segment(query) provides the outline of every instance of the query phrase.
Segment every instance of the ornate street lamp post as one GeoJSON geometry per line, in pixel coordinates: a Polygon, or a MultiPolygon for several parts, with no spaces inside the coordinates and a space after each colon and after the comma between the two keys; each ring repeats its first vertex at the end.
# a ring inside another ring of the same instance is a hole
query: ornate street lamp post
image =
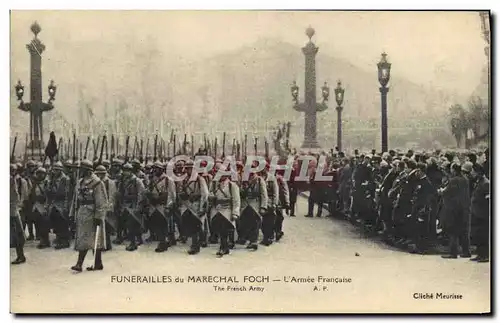
{"type": "Polygon", "coordinates": [[[19,80],[15,87],[17,99],[20,101],[18,108],[23,111],[30,113],[30,142],[28,146],[32,149],[40,149],[43,145],[43,123],[42,114],[53,109],[54,107],[52,103],[55,99],[56,92],[57,88],[52,80],[48,88],[49,99],[47,103],[42,102],[42,85],[41,62],[41,55],[45,49],[45,45],[36,37],[41,32],[41,28],[37,22],[34,22],[30,28],[34,35],[34,39],[28,44],[26,46],[30,54],[30,62],[31,66],[30,75],[30,102],[24,102],[22,98],[24,94],[24,87],[19,80]]]}
{"type": "Polygon", "coordinates": [[[342,104],[344,99],[344,95],[345,89],[342,88],[341,82],[340,79],[337,83],[337,87],[335,89],[335,97],[337,105],[336,109],[337,111],[337,146],[340,153],[342,150],[342,111],[343,109],[342,104]]]}
{"type": "Polygon", "coordinates": [[[377,64],[378,70],[378,79],[381,86],[379,89],[381,94],[381,126],[382,152],[388,152],[388,132],[387,109],[387,94],[389,90],[387,86],[390,79],[390,75],[391,65],[387,60],[387,55],[385,52],[381,54],[381,61],[377,64]]]}
{"type": "Polygon", "coordinates": [[[319,49],[311,40],[315,33],[314,28],[308,27],[305,34],[309,37],[309,42],[301,49],[305,57],[305,100],[303,103],[299,103],[299,87],[297,86],[295,80],[291,88],[291,93],[293,98],[294,104],[293,108],[297,111],[304,112],[305,116],[304,141],[301,148],[320,148],[320,147],[317,141],[317,130],[316,117],[317,113],[325,110],[329,107],[326,105],[329,95],[329,90],[326,81],[322,89],[323,102],[319,103],[316,102],[316,82],[315,57],[319,49]]]}

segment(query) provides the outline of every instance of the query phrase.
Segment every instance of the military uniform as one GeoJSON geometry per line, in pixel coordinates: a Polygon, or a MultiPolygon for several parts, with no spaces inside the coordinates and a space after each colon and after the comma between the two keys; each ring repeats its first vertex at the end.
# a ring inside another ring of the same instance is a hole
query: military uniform
{"type": "MultiPolygon", "coordinates": [[[[205,216],[208,199],[208,188],[204,178],[197,174],[187,172],[185,179],[180,184],[180,194],[179,198],[180,200],[179,211],[181,215],[184,234],[188,237],[192,237],[192,244],[188,254],[197,254],[200,250],[200,237],[205,216]]],[[[192,169],[193,163],[188,161],[186,168],[192,169]]]]}
{"type": "Polygon", "coordinates": [[[35,222],[37,225],[37,234],[40,238],[40,242],[37,248],[41,249],[50,247],[49,235],[50,225],[50,221],[47,208],[48,181],[46,178],[46,169],[41,167],[36,170],[30,198],[32,207],[31,213],[35,222]]]}
{"type": "Polygon", "coordinates": [[[15,165],[11,166],[10,187],[10,247],[16,249],[16,258],[11,264],[20,264],[26,262],[26,259],[24,255],[24,247],[25,239],[23,227],[21,221],[21,217],[19,211],[22,205],[21,194],[15,178],[19,176],[15,174],[16,170],[15,165]]]}
{"type": "Polygon", "coordinates": [[[53,167],[53,171],[59,174],[54,173],[49,180],[48,187],[48,200],[49,204],[48,209],[50,221],[56,234],[56,244],[55,248],[58,249],[68,248],[70,243],[70,234],[69,230],[70,226],[69,216],[70,198],[69,194],[70,180],[63,172],[63,166],[61,162],[56,162],[53,167]]]}
{"type": "Polygon", "coordinates": [[[231,232],[234,232],[235,226],[235,222],[238,218],[240,214],[240,192],[237,184],[232,182],[228,177],[224,177],[217,183],[212,181],[209,197],[211,201],[211,206],[209,215],[210,221],[210,227],[213,232],[220,237],[220,247],[217,256],[221,257],[226,254],[229,254],[230,245],[229,244],[229,237],[231,232]]]}
{"type": "Polygon", "coordinates": [[[87,160],[83,160],[80,165],[83,176],[79,181],[78,185],[77,208],[75,219],[76,223],[75,250],[79,252],[77,264],[70,269],[77,271],[82,271],[82,265],[88,250],[91,249],[95,251],[95,258],[94,265],[86,269],[89,270],[103,270],[101,251],[106,248],[105,229],[104,223],[106,214],[108,207],[108,201],[104,184],[97,175],[92,172],[93,166],[91,162],[87,160]]]}
{"type": "Polygon", "coordinates": [[[263,239],[260,244],[267,246],[271,245],[273,241],[276,218],[277,213],[279,204],[279,188],[278,183],[276,177],[270,174],[265,170],[261,176],[263,181],[265,181],[266,185],[266,189],[268,196],[268,200],[267,209],[265,213],[262,218],[262,225],[261,227],[263,235],[263,239]]]}
{"type": "Polygon", "coordinates": [[[103,183],[105,187],[106,193],[108,200],[106,212],[105,222],[106,240],[106,250],[112,250],[111,235],[117,232],[117,222],[118,222],[116,209],[117,205],[117,189],[115,181],[110,178],[107,173],[106,169],[104,165],[98,165],[94,173],[100,178],[103,183]]]}
{"type": "Polygon", "coordinates": [[[278,185],[279,191],[279,202],[278,206],[276,210],[276,219],[274,225],[274,232],[276,241],[278,241],[284,236],[283,229],[283,224],[284,218],[283,211],[289,212],[290,206],[290,194],[289,187],[286,180],[283,176],[283,174],[277,174],[276,178],[278,185]]]}
{"type": "Polygon", "coordinates": [[[159,243],[155,251],[160,252],[166,251],[171,244],[175,241],[173,215],[171,211],[176,199],[175,182],[163,172],[163,165],[158,161],[153,164],[153,171],[154,173],[149,185],[147,195],[149,208],[148,211],[148,216],[150,220],[152,230],[151,234],[154,234],[157,238],[159,243]],[[168,244],[165,240],[168,235],[168,244]]]}
{"type": "Polygon", "coordinates": [[[241,204],[241,215],[239,220],[238,235],[238,244],[244,244],[249,241],[247,248],[253,250],[258,250],[257,241],[259,232],[262,222],[262,216],[267,212],[268,200],[268,195],[265,181],[258,175],[254,174],[248,181],[243,181],[240,188],[241,204]]]}
{"type": "Polygon", "coordinates": [[[119,198],[121,203],[120,216],[124,219],[126,226],[130,245],[125,249],[128,251],[133,251],[137,249],[137,244],[142,233],[141,231],[143,226],[144,200],[145,188],[143,182],[132,173],[132,166],[127,163],[123,166],[123,170],[129,174],[127,175],[123,174],[121,182],[119,186],[119,198]]]}

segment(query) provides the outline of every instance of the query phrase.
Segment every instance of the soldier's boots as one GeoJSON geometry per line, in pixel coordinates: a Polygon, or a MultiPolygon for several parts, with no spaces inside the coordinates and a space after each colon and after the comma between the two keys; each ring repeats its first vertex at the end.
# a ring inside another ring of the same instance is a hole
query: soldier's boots
{"type": "Polygon", "coordinates": [[[200,235],[196,234],[192,236],[192,243],[190,248],[188,252],[189,255],[194,255],[199,253],[200,251],[200,247],[199,236],[200,235]]]}
{"type": "Polygon", "coordinates": [[[82,272],[82,267],[85,257],[87,253],[87,250],[83,251],[79,251],[78,257],[77,264],[71,267],[71,269],[78,272],[82,272]]]}
{"type": "Polygon", "coordinates": [[[177,242],[175,238],[175,234],[174,233],[170,233],[168,236],[167,240],[167,244],[169,247],[174,246],[178,243],[177,242]]]}
{"type": "Polygon", "coordinates": [[[16,252],[17,256],[15,260],[11,262],[11,264],[16,265],[21,264],[26,262],[26,257],[25,259],[23,247],[16,247],[16,252]]]}
{"type": "Polygon", "coordinates": [[[126,247],[126,250],[129,251],[133,251],[137,250],[138,246],[136,243],[135,238],[131,238],[130,244],[126,247]]]}
{"type": "Polygon", "coordinates": [[[281,230],[280,232],[276,232],[276,242],[280,241],[281,239],[284,235],[284,234],[281,230]]]}
{"type": "Polygon", "coordinates": [[[258,246],[255,242],[251,242],[247,245],[246,249],[252,250],[253,251],[258,250],[258,246]]]}
{"type": "Polygon", "coordinates": [[[272,245],[273,242],[271,238],[267,237],[268,238],[264,238],[260,243],[261,245],[268,246],[272,245]]]}
{"type": "Polygon", "coordinates": [[[168,250],[168,246],[169,247],[167,242],[163,241],[160,241],[156,249],[155,248],[155,252],[160,253],[168,250]]]}
{"type": "Polygon", "coordinates": [[[95,261],[94,265],[86,268],[88,272],[89,271],[96,271],[103,270],[102,257],[102,255],[101,250],[97,250],[96,253],[95,261]]]}
{"type": "Polygon", "coordinates": [[[229,248],[222,248],[216,253],[217,257],[223,257],[223,256],[228,254],[230,253],[229,248]]]}
{"type": "Polygon", "coordinates": [[[235,245],[235,241],[234,230],[232,230],[229,232],[228,239],[228,248],[230,249],[234,249],[235,245]]]}

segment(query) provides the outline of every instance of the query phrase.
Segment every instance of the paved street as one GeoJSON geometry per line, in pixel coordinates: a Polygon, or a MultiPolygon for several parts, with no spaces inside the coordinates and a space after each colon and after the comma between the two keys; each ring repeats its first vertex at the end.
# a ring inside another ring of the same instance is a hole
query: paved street
{"type": "MultiPolygon", "coordinates": [[[[436,255],[427,256],[413,255],[394,250],[378,242],[365,239],[348,223],[327,218],[304,218],[308,201],[299,198],[297,218],[285,218],[285,236],[280,242],[251,253],[239,246],[230,255],[220,259],[215,257],[217,246],[206,248],[197,256],[187,256],[188,245],[177,246],[160,255],[154,252],[155,245],[141,246],[138,252],[127,252],[122,245],[103,255],[105,271],[74,273],[69,269],[76,261],[77,253],[72,250],[37,250],[32,242],[26,246],[27,264],[11,267],[11,312],[113,312],[163,313],[174,312],[200,313],[217,312],[266,313],[293,312],[360,313],[375,312],[489,312],[490,264],[476,264],[467,259],[445,260],[436,255]],[[170,276],[183,278],[185,283],[112,283],[112,275],[170,276]],[[189,275],[204,276],[235,276],[239,283],[193,283],[187,281],[189,275]],[[244,276],[270,276],[270,282],[256,283],[243,282],[244,276]],[[317,282],[318,276],[351,279],[350,283],[317,282]],[[292,277],[315,278],[315,283],[287,283],[292,277]],[[436,299],[437,293],[462,295],[462,299],[436,299]],[[414,293],[433,294],[434,299],[418,300],[413,298],[414,293]],[[228,287],[245,287],[247,291],[227,291],[228,287]],[[263,287],[264,291],[250,291],[250,286],[263,287]],[[223,287],[225,291],[214,291],[214,284],[223,287]]],[[[93,257],[90,252],[84,265],[90,265],[93,257]]]]}

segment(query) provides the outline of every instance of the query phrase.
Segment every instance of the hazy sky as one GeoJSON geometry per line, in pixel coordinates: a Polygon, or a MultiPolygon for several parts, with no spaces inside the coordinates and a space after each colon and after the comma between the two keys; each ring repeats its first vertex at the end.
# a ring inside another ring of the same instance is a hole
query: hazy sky
{"type": "Polygon", "coordinates": [[[70,11],[12,11],[11,16],[11,48],[13,69],[20,64],[30,64],[25,44],[33,37],[28,27],[36,19],[42,27],[40,37],[47,47],[44,58],[53,56],[64,57],[53,50],[63,51],[65,46],[75,46],[77,40],[95,40],[100,39],[116,43],[124,39],[142,40],[148,36],[157,41],[159,49],[177,57],[204,57],[251,43],[262,37],[278,38],[296,45],[298,50],[306,41],[305,28],[310,25],[316,29],[315,42],[320,48],[320,52],[348,59],[351,63],[364,69],[376,71],[376,64],[382,51],[386,51],[393,66],[393,75],[405,77],[417,83],[428,85],[433,84],[466,95],[477,86],[485,60],[479,15],[475,12],[273,12],[256,11],[214,12],[192,11],[188,12],[176,11],[88,11],[84,12],[70,11]]]}

